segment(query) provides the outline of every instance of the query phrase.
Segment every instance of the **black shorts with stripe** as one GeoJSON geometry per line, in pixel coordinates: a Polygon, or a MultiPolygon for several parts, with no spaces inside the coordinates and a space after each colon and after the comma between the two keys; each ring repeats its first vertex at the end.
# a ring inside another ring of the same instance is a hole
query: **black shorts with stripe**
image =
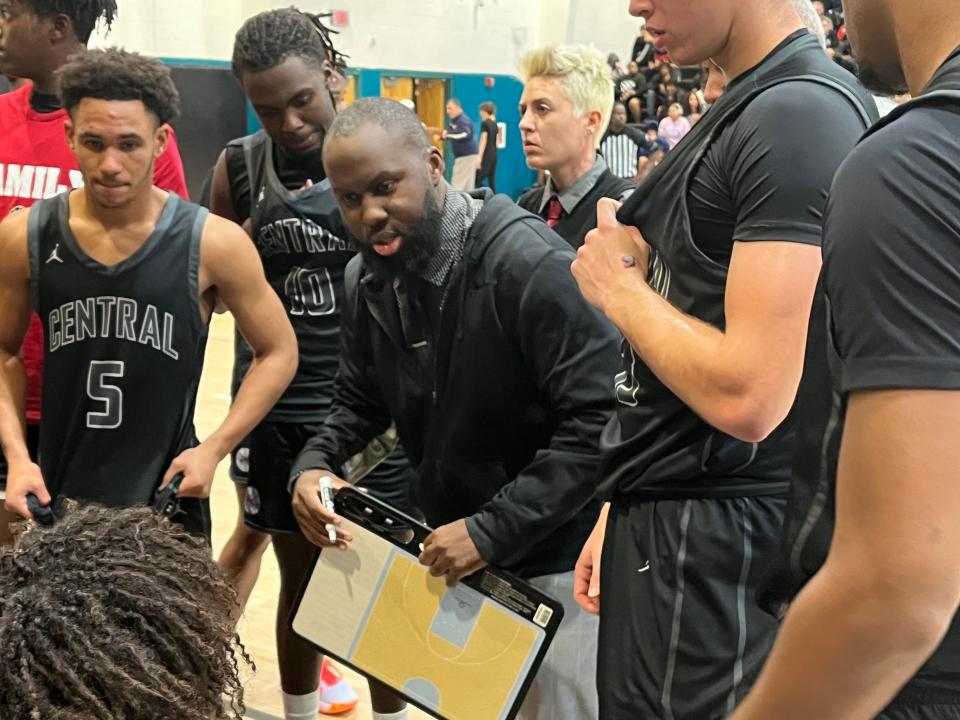
{"type": "Polygon", "coordinates": [[[615,501],[609,514],[601,565],[601,612],[598,672],[601,720],[634,720],[638,718],[662,718],[666,720],[712,720],[726,717],[748,692],[771,648],[779,623],[758,605],[755,592],[778,545],[785,506],[784,496],[760,497],[637,501],[615,501]]]}

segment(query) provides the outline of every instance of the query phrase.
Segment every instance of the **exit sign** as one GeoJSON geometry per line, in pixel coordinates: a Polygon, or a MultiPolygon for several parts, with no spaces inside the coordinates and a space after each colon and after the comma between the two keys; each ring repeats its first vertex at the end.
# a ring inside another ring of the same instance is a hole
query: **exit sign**
{"type": "Polygon", "coordinates": [[[345,10],[333,10],[331,13],[331,24],[335,27],[345,27],[349,25],[349,11],[345,10]]]}

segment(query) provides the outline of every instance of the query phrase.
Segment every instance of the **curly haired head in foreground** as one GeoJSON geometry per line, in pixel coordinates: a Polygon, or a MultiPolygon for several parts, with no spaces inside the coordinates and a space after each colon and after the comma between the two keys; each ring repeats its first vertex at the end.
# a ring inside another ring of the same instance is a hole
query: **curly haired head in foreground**
{"type": "Polygon", "coordinates": [[[32,526],[20,534],[12,548],[0,548],[0,717],[75,720],[169,720],[173,718],[241,718],[244,711],[239,666],[252,662],[238,641],[231,615],[237,596],[201,541],[146,508],[123,509],[70,506],[65,517],[49,529],[32,526]]]}

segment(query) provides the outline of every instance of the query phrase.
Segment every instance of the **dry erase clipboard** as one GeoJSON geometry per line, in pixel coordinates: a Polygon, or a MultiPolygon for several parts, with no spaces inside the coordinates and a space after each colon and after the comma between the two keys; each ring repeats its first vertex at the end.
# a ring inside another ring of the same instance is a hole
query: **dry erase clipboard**
{"type": "Polygon", "coordinates": [[[308,581],[301,590],[290,621],[295,633],[331,657],[397,690],[416,706],[443,720],[511,720],[515,717],[564,615],[562,605],[518,578],[501,571],[486,569],[447,589],[443,578],[433,578],[417,560],[421,543],[432,529],[358,490],[346,487],[336,495],[336,508],[354,539],[347,551],[328,550],[318,554],[308,581]]]}

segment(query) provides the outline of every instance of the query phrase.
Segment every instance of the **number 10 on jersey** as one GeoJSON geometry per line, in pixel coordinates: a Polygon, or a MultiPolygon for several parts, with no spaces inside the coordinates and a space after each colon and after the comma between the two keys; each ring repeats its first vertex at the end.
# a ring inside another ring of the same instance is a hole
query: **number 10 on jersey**
{"type": "Polygon", "coordinates": [[[289,314],[297,317],[306,315],[314,317],[333,314],[336,309],[336,300],[331,276],[326,268],[319,268],[315,269],[294,267],[287,276],[284,283],[284,291],[288,300],[289,314]]]}

